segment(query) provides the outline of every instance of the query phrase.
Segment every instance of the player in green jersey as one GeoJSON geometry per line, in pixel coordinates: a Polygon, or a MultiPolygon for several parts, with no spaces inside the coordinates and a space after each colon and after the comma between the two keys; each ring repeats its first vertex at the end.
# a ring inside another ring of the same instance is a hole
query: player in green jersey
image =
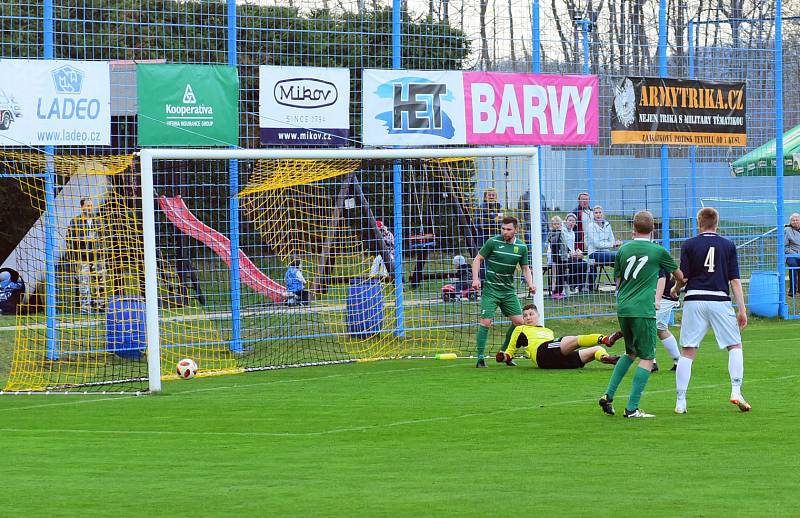
{"type": "Polygon", "coordinates": [[[604,412],[611,415],[615,414],[612,402],[617,388],[636,358],[640,360],[633,379],[633,384],[624,415],[631,418],[654,417],[639,409],[639,403],[651,372],[657,340],[657,333],[655,300],[659,274],[662,269],[672,274],[677,281],[683,282],[684,276],[667,250],[651,241],[654,224],[653,215],[647,211],[636,212],[633,221],[633,240],[620,247],[615,260],[614,274],[618,284],[617,299],[617,312],[621,330],[626,344],[626,354],[620,358],[614,370],[606,391],[599,403],[604,412]]]}
{"type": "Polygon", "coordinates": [[[485,285],[481,294],[481,310],[477,338],[477,349],[478,359],[476,367],[481,368],[486,367],[484,355],[489,330],[498,305],[504,315],[513,322],[507,332],[504,344],[505,348],[516,326],[523,324],[522,310],[514,283],[515,272],[519,264],[530,293],[536,293],[529,264],[528,248],[524,242],[516,237],[518,229],[518,220],[513,217],[503,217],[500,234],[487,240],[473,261],[472,285],[475,290],[481,290],[480,270],[482,261],[486,261],[486,272],[485,285]]]}

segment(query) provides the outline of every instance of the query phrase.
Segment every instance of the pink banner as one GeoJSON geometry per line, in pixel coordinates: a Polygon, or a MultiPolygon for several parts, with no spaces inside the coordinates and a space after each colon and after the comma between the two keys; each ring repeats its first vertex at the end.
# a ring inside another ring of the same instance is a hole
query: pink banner
{"type": "Polygon", "coordinates": [[[580,76],[479,72],[463,72],[466,114],[467,143],[485,145],[598,145],[598,76],[580,76]]]}

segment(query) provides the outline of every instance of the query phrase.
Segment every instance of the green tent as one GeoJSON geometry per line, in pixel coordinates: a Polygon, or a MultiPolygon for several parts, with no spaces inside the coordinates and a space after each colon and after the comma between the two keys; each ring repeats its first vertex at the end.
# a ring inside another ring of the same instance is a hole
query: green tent
{"type": "MultiPolygon", "coordinates": [[[[774,176],[776,168],[776,140],[772,139],[768,142],[744,155],[731,164],[732,173],[736,176],[774,176]]],[[[800,176],[800,124],[784,133],[783,139],[784,153],[784,174],[788,176],[800,176]]]]}

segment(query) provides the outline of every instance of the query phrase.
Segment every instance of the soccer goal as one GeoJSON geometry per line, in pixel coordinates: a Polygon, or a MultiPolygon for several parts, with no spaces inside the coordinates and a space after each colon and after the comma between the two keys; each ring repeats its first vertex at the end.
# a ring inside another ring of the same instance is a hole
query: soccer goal
{"type": "MultiPolygon", "coordinates": [[[[37,266],[38,292],[20,310],[15,351],[6,391],[160,391],[162,380],[177,378],[174,367],[182,357],[196,360],[199,376],[402,357],[431,357],[438,353],[474,354],[476,324],[479,317],[479,296],[471,288],[471,262],[488,236],[498,234],[503,216],[516,216],[522,225],[517,235],[530,246],[534,282],[542,288],[542,239],[538,153],[536,148],[361,149],[357,150],[267,150],[144,149],[137,157],[76,159],[77,165],[64,172],[60,188],[49,191],[41,181],[27,187],[43,210],[61,203],[70,208],[68,217],[44,218],[42,233],[52,245],[65,235],[64,253],[37,266]],[[97,243],[90,258],[81,244],[69,245],[68,240],[87,227],[80,219],[80,199],[95,201],[90,232],[97,243]]],[[[542,289],[532,301],[542,310],[542,289]]],[[[520,279],[520,298],[528,296],[520,279]]]]}

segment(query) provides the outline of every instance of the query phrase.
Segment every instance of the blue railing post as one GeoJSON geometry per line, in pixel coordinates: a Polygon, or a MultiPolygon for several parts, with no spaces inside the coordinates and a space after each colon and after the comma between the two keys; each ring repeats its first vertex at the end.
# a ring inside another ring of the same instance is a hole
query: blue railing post
{"type": "MultiPolygon", "coordinates": [[[[46,287],[45,291],[46,331],[46,355],[48,360],[59,360],[59,355],[57,325],[58,318],[56,284],[56,273],[57,249],[54,231],[57,223],[55,216],[55,176],[54,146],[45,146],[46,159],[45,182],[45,269],[46,287]]],[[[44,59],[54,59],[54,33],[53,0],[45,0],[43,6],[43,19],[44,59]]]]}
{"type": "Polygon", "coordinates": [[[785,249],[782,229],[784,224],[784,152],[783,129],[783,86],[782,75],[783,71],[782,64],[783,55],[782,50],[782,0],[776,0],[775,37],[775,92],[776,114],[776,194],[777,208],[776,212],[777,242],[777,267],[779,283],[779,313],[784,319],[788,319],[788,308],[786,302],[785,277],[786,273],[785,262],[785,249]]]}
{"type": "MultiPolygon", "coordinates": [[[[590,20],[580,20],[580,24],[582,28],[583,44],[583,74],[590,75],[590,53],[589,42],[590,20]]],[[[593,146],[589,144],[586,148],[587,176],[589,199],[593,201],[594,197],[593,161],[593,146]]]]}
{"type": "MultiPolygon", "coordinates": [[[[669,184],[669,155],[667,145],[662,145],[660,150],[661,160],[661,194],[662,216],[662,246],[668,250],[670,249],[670,207],[669,184]]],[[[660,0],[659,5],[659,38],[658,42],[659,64],[659,74],[662,78],[667,77],[668,73],[667,62],[667,39],[666,10],[666,0],[660,0]]]]}
{"type": "MultiPolygon", "coordinates": [[[[393,208],[395,243],[394,254],[394,271],[396,306],[396,325],[395,336],[405,337],[403,290],[403,210],[402,199],[403,195],[402,182],[402,164],[401,160],[394,160],[393,165],[393,208]]],[[[398,71],[402,66],[402,8],[403,2],[399,0],[393,0],[392,23],[392,68],[398,71]]]]}
{"type": "MultiPolygon", "coordinates": [[[[694,236],[697,232],[697,227],[696,216],[699,209],[697,190],[697,174],[696,151],[696,146],[692,145],[690,149],[691,179],[691,212],[690,216],[691,222],[691,235],[694,236]]],[[[694,43],[694,23],[692,19],[688,25],[688,43],[689,65],[689,75],[691,79],[695,79],[696,74],[695,69],[695,58],[694,54],[695,50],[694,43]]]]}
{"type": "MultiPolygon", "coordinates": [[[[240,229],[238,193],[239,189],[239,165],[238,160],[234,159],[229,162],[229,203],[231,272],[230,276],[231,292],[231,320],[232,324],[230,350],[234,352],[243,352],[241,337],[241,293],[239,255],[239,233],[240,229]]],[[[235,67],[237,63],[237,25],[236,0],[227,0],[227,9],[228,64],[235,67]]]]}

